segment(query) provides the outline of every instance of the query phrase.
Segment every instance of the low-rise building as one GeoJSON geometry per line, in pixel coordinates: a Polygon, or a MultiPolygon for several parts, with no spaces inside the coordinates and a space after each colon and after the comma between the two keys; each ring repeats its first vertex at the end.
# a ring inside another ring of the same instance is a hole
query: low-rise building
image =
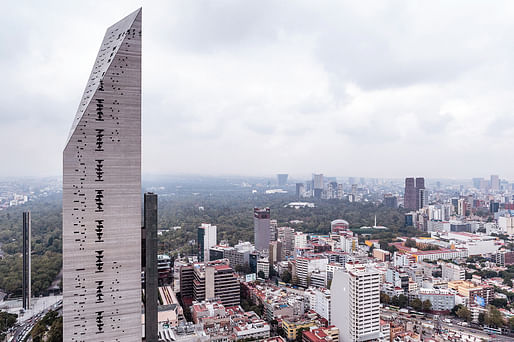
{"type": "Polygon", "coordinates": [[[337,327],[333,326],[329,326],[325,328],[313,327],[312,326],[309,330],[303,331],[302,336],[302,342],[339,342],[339,331],[337,327]]]}

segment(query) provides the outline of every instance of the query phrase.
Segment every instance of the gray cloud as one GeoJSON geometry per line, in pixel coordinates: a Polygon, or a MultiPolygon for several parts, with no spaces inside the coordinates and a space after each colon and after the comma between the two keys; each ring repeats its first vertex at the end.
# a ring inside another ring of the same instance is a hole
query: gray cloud
{"type": "MultiPolygon", "coordinates": [[[[469,1],[444,2],[365,1],[261,1],[257,2],[172,0],[143,3],[144,46],[143,73],[143,169],[145,173],[274,174],[278,170],[303,175],[316,171],[338,176],[349,175],[401,177],[407,174],[423,174],[429,177],[467,177],[497,173],[509,179],[512,167],[502,154],[512,146],[511,122],[514,63],[512,38],[514,5],[507,1],[488,3],[469,1]]],[[[0,175],[60,175],[62,149],[105,29],[115,21],[141,5],[139,1],[97,1],[69,2],[55,0],[43,3],[13,2],[5,4],[4,28],[0,34],[0,71],[3,76],[0,92],[0,134],[4,139],[3,160],[0,175]]]]}

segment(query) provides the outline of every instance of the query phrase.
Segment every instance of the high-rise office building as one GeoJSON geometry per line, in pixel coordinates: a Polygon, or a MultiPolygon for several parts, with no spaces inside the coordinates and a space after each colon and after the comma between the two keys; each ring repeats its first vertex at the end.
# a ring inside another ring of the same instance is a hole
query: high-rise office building
{"type": "Polygon", "coordinates": [[[304,183],[296,183],[296,198],[299,199],[302,197],[305,191],[305,187],[304,183]]]}
{"type": "Polygon", "coordinates": [[[491,175],[490,178],[490,182],[491,190],[494,191],[498,191],[500,188],[500,183],[499,176],[497,175],[491,175]]]}
{"type": "Polygon", "coordinates": [[[22,254],[23,258],[22,263],[23,270],[22,271],[22,293],[23,309],[27,310],[30,306],[31,296],[31,217],[30,212],[23,212],[23,223],[22,246],[22,254]]]}
{"type": "Polygon", "coordinates": [[[282,257],[284,258],[293,254],[294,248],[294,234],[295,232],[294,228],[288,227],[279,227],[277,231],[277,240],[281,242],[282,248],[282,257]]]}
{"type": "Polygon", "coordinates": [[[141,340],[141,130],[141,8],[107,29],[70,131],[63,155],[63,327],[64,341],[77,342],[111,341],[128,342],[141,340]]]}
{"type": "Polygon", "coordinates": [[[397,208],[398,206],[397,197],[392,195],[393,194],[385,194],[383,203],[385,207],[392,208],[397,208]]]}
{"type": "Polygon", "coordinates": [[[288,178],[288,174],[277,174],[278,185],[281,186],[285,186],[287,183],[288,178]]]}
{"type": "Polygon", "coordinates": [[[198,261],[209,261],[210,259],[209,251],[211,247],[215,246],[217,243],[217,227],[210,224],[203,223],[198,229],[197,244],[198,242],[198,261]]]}
{"type": "Polygon", "coordinates": [[[472,178],[473,187],[476,189],[481,189],[482,183],[485,180],[482,178],[472,178]]]}
{"type": "Polygon", "coordinates": [[[225,259],[202,263],[195,263],[193,266],[193,271],[194,281],[192,282],[193,290],[192,288],[193,296],[195,301],[211,300],[217,298],[219,298],[225,306],[235,306],[240,305],[240,285],[236,275],[226,259],[225,259]]]}
{"type": "Polygon", "coordinates": [[[256,250],[261,251],[268,250],[269,244],[271,240],[270,208],[264,208],[262,209],[258,208],[254,208],[254,242],[256,250]]]}
{"type": "Polygon", "coordinates": [[[424,178],[406,178],[405,181],[404,206],[404,208],[416,210],[422,208],[426,203],[426,195],[424,182],[424,178]]]}
{"type": "Polygon", "coordinates": [[[315,198],[321,198],[324,186],[324,181],[323,174],[313,174],[313,180],[312,178],[313,186],[313,193],[315,198]]]}
{"type": "Polygon", "coordinates": [[[363,265],[347,265],[347,271],[341,270],[335,271],[332,287],[339,290],[332,292],[332,323],[340,330],[340,341],[351,342],[377,340],[381,338],[380,331],[380,281],[381,277],[380,272],[371,266],[363,265]]]}
{"type": "Polygon", "coordinates": [[[415,179],[413,178],[406,178],[405,181],[404,203],[404,205],[405,209],[417,209],[416,200],[417,196],[415,183],[415,179]]]}

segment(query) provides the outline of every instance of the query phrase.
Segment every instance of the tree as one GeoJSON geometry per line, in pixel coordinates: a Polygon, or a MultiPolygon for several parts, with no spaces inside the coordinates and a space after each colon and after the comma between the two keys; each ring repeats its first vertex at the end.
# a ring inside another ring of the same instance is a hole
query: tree
{"type": "Polygon", "coordinates": [[[417,246],[415,240],[411,239],[407,239],[405,242],[405,247],[415,248],[417,246]]]}
{"type": "Polygon", "coordinates": [[[408,297],[404,296],[406,295],[403,295],[403,294],[398,297],[398,306],[402,307],[400,308],[405,308],[407,306],[408,302],[408,297]]]}
{"type": "Polygon", "coordinates": [[[413,308],[413,309],[417,311],[421,311],[423,303],[422,302],[419,298],[416,298],[412,300],[410,304],[413,308]]]}
{"type": "Polygon", "coordinates": [[[258,272],[258,277],[262,279],[263,279],[267,278],[265,277],[265,273],[261,270],[259,271],[258,272]]]}
{"type": "Polygon", "coordinates": [[[380,302],[385,304],[389,304],[391,301],[391,300],[390,296],[382,292],[380,292],[380,302]]]}
{"type": "Polygon", "coordinates": [[[483,325],[485,322],[485,314],[482,312],[480,312],[478,316],[478,321],[480,325],[483,325]]]}
{"type": "Polygon", "coordinates": [[[508,304],[508,303],[507,299],[503,298],[496,298],[492,300],[491,304],[496,307],[499,308],[506,308],[508,304]]]}
{"type": "Polygon", "coordinates": [[[423,301],[422,306],[423,311],[425,311],[426,312],[431,310],[432,306],[432,305],[431,301],[427,299],[428,300],[423,301]]]}
{"type": "Polygon", "coordinates": [[[510,331],[514,330],[514,317],[509,318],[509,321],[508,321],[510,329],[512,330],[510,331]]]}
{"type": "Polygon", "coordinates": [[[503,317],[500,311],[495,307],[491,305],[490,304],[487,312],[485,316],[485,320],[484,321],[486,325],[494,327],[503,327],[504,325],[503,317]]]}
{"type": "Polygon", "coordinates": [[[63,341],[63,321],[62,316],[53,322],[48,333],[48,336],[46,342],[59,342],[63,341]]]}
{"type": "Polygon", "coordinates": [[[457,317],[458,317],[467,321],[468,322],[470,322],[472,317],[471,311],[465,306],[463,306],[461,305],[459,309],[456,312],[457,317]]]}
{"type": "Polygon", "coordinates": [[[281,278],[281,280],[286,283],[290,283],[292,279],[291,273],[287,270],[286,270],[282,273],[281,278]]]}
{"type": "Polygon", "coordinates": [[[303,338],[303,331],[308,330],[310,329],[307,328],[299,328],[296,333],[296,340],[294,341],[298,342],[302,342],[303,338]]]}

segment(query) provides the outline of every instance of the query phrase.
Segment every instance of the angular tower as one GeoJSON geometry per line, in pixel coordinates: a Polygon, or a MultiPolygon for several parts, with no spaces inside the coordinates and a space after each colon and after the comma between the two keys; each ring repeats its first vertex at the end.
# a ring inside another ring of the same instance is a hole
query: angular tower
{"type": "Polygon", "coordinates": [[[141,319],[141,19],[142,13],[139,9],[107,29],[72,126],[63,155],[63,309],[64,341],[135,341],[140,342],[142,334],[141,319]]]}

